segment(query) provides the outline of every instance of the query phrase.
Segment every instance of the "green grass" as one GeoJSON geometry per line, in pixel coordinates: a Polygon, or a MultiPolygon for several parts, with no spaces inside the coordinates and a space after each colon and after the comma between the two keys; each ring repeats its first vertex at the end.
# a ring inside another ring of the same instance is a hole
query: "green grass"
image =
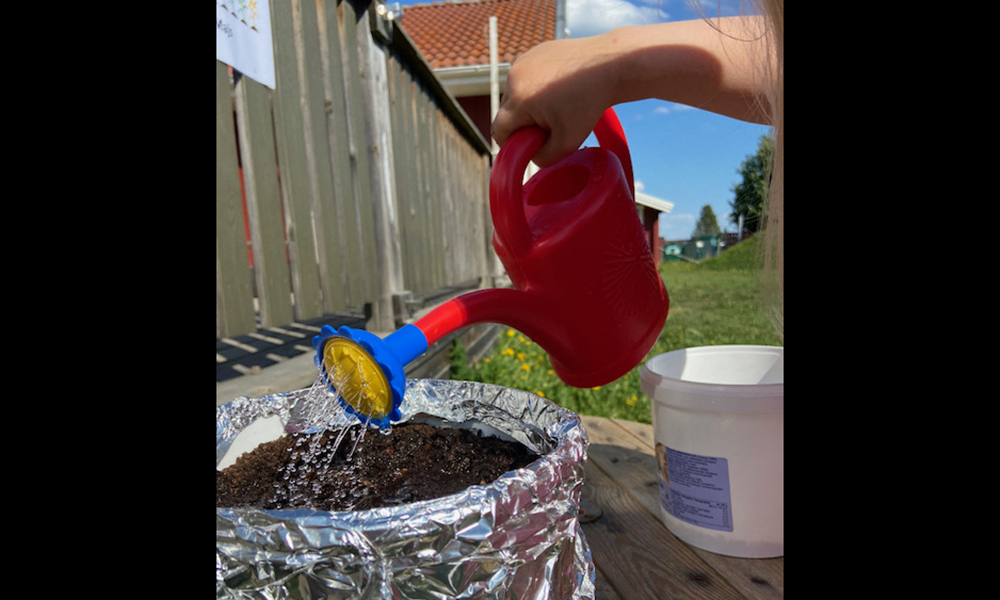
{"type": "MultiPolygon", "coordinates": [[[[756,267],[756,238],[751,238],[715,257],[697,264],[682,262],[661,262],[660,272],[670,298],[669,312],[662,333],[647,357],[686,347],[731,344],[781,345],[780,339],[766,315],[762,298],[759,271],[756,267]]],[[[617,418],[647,423],[651,422],[650,400],[640,391],[639,380],[641,364],[614,382],[594,389],[580,389],[567,386],[554,374],[546,352],[517,331],[506,328],[489,356],[470,366],[461,346],[452,348],[452,378],[493,383],[538,394],[580,414],[617,418]]]]}

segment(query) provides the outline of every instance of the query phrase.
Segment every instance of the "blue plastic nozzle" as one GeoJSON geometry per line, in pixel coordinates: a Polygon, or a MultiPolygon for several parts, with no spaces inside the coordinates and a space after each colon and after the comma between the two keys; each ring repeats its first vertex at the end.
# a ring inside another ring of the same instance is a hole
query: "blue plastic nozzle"
{"type": "Polygon", "coordinates": [[[421,328],[408,324],[383,339],[369,332],[344,326],[336,329],[328,325],[322,327],[320,334],[312,338],[316,353],[314,361],[329,389],[336,394],[345,411],[359,419],[383,429],[401,418],[400,408],[405,392],[405,365],[427,351],[428,342],[421,328]]]}

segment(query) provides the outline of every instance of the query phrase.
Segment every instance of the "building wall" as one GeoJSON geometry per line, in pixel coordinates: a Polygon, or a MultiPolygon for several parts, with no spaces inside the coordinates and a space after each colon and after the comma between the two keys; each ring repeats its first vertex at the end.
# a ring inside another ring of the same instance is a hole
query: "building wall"
{"type": "Polygon", "coordinates": [[[457,98],[457,102],[461,106],[475,126],[479,129],[483,136],[488,142],[492,141],[491,130],[491,113],[490,100],[489,96],[473,96],[467,97],[457,98]]]}

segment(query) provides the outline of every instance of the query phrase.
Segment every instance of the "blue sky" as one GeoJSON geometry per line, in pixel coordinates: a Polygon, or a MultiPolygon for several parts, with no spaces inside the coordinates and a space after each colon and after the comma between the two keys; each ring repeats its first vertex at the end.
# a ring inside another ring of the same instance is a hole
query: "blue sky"
{"type": "MultiPolygon", "coordinates": [[[[767,127],[743,122],[685,106],[656,100],[647,100],[615,106],[629,144],[637,187],[646,193],[673,203],[673,211],[660,215],[660,236],[669,240],[689,238],[704,205],[711,205],[723,230],[735,231],[736,227],[729,223],[730,202],[733,198],[732,188],[740,181],[738,170],[742,161],[756,151],[760,136],[769,132],[767,127]]],[[[696,8],[698,0],[565,0],[569,37],[582,37],[599,34],[619,26],[703,18],[705,14],[714,15],[720,10],[732,14],[738,10],[739,0],[700,0],[707,3],[704,14],[696,8]]],[[[397,0],[404,6],[423,2],[416,0],[397,0]]],[[[592,138],[587,145],[596,144],[592,138]]]]}

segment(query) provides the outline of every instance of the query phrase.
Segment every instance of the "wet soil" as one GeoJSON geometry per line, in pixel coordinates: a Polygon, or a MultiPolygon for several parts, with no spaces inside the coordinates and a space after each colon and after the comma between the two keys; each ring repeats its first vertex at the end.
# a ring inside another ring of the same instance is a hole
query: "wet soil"
{"type": "Polygon", "coordinates": [[[440,428],[416,423],[393,425],[388,434],[369,429],[358,442],[361,426],[351,427],[333,452],[338,431],[290,434],[263,444],[238,458],[232,466],[217,472],[217,508],[250,507],[264,509],[305,508],[334,511],[361,510],[437,498],[463,490],[472,485],[491,483],[507,471],[528,465],[539,457],[521,444],[481,435],[467,429],[440,428]]]}

